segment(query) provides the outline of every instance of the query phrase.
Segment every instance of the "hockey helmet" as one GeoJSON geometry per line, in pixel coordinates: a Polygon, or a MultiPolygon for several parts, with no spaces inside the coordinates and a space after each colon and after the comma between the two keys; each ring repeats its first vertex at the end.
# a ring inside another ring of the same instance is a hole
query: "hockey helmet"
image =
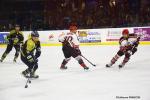
{"type": "Polygon", "coordinates": [[[129,30],[128,29],[124,29],[122,32],[122,35],[129,35],[129,30]]]}
{"type": "Polygon", "coordinates": [[[71,23],[69,26],[69,30],[77,30],[77,24],[75,23],[71,23]]]}
{"type": "Polygon", "coordinates": [[[36,31],[32,31],[31,33],[31,37],[39,37],[39,33],[36,31]]]}

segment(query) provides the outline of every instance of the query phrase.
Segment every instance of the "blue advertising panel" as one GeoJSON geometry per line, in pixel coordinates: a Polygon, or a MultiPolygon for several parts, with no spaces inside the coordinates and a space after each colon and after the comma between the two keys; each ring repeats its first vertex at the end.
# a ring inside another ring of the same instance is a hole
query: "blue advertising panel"
{"type": "Polygon", "coordinates": [[[4,32],[0,33],[0,44],[6,44],[7,42],[6,38],[8,34],[8,32],[4,32]]]}

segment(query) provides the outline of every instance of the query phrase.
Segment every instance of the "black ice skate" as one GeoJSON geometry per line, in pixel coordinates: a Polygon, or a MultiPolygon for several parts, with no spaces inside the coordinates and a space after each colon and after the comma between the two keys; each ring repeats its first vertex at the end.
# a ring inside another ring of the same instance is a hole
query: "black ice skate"
{"type": "Polygon", "coordinates": [[[14,59],[13,62],[16,62],[16,59],[14,59]]]}
{"type": "Polygon", "coordinates": [[[62,70],[66,70],[67,68],[67,66],[61,66],[60,69],[62,70]]]}
{"type": "Polygon", "coordinates": [[[123,68],[125,64],[121,64],[117,67],[122,68],[123,68]]]}
{"type": "Polygon", "coordinates": [[[13,62],[17,62],[16,61],[18,57],[14,57],[13,62]]]}
{"type": "Polygon", "coordinates": [[[113,65],[111,64],[106,64],[106,67],[109,68],[113,65]]]}
{"type": "Polygon", "coordinates": [[[0,62],[3,62],[2,58],[1,60],[0,58],[0,62]]]}
{"type": "Polygon", "coordinates": [[[39,78],[39,75],[32,74],[31,73],[30,78],[36,78],[34,79],[39,78]]]}
{"type": "Polygon", "coordinates": [[[84,70],[89,70],[89,67],[84,67],[84,70]]]}
{"type": "Polygon", "coordinates": [[[0,62],[3,62],[4,58],[3,56],[0,60],[0,62]]]}
{"type": "Polygon", "coordinates": [[[27,71],[26,70],[21,73],[25,78],[26,78],[30,77],[29,76],[27,71]]]}

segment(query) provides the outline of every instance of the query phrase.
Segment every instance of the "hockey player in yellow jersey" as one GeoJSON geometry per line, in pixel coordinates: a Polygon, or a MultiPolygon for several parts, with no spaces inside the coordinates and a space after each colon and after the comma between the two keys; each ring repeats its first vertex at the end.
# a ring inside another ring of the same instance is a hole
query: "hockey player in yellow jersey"
{"type": "Polygon", "coordinates": [[[32,31],[31,33],[31,37],[27,40],[25,42],[21,48],[21,58],[22,62],[24,62],[28,67],[27,69],[22,72],[22,75],[27,78],[28,77],[34,78],[38,78],[40,76],[36,75],[35,74],[36,69],[37,71],[38,65],[38,57],[40,57],[41,53],[41,47],[39,39],[39,33],[36,31],[32,31]]]}
{"type": "Polygon", "coordinates": [[[20,26],[19,25],[15,25],[15,29],[10,31],[10,32],[6,38],[6,39],[8,42],[7,47],[0,60],[0,62],[4,62],[3,61],[12,49],[14,47],[16,51],[15,56],[13,61],[16,62],[17,57],[18,58],[20,50],[20,44],[21,46],[24,40],[23,34],[20,30],[20,26]]]}

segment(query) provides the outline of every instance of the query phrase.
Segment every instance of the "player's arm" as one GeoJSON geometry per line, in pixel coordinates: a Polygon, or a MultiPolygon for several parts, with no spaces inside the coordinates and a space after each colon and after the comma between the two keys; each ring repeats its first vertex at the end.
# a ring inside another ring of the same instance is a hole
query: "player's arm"
{"type": "Polygon", "coordinates": [[[72,38],[73,38],[71,42],[71,44],[73,48],[77,48],[78,50],[79,46],[79,41],[76,35],[73,35],[72,38]]]}
{"type": "Polygon", "coordinates": [[[41,45],[39,40],[36,45],[37,45],[36,48],[35,58],[37,59],[41,54],[41,45]]]}
{"type": "Polygon", "coordinates": [[[20,35],[19,42],[17,43],[22,44],[23,44],[24,38],[23,34],[24,33],[20,32],[20,35]]]}
{"type": "Polygon", "coordinates": [[[14,30],[10,31],[10,32],[7,36],[8,41],[9,40],[13,38],[13,34],[15,33],[15,30],[14,30]]]}
{"type": "Polygon", "coordinates": [[[63,33],[59,35],[58,40],[59,42],[63,43],[65,40],[65,34],[63,33]]]}
{"type": "Polygon", "coordinates": [[[124,52],[124,53],[131,49],[131,45],[129,43],[126,39],[121,39],[119,43],[120,43],[120,51],[124,52]]]}
{"type": "Polygon", "coordinates": [[[74,48],[76,52],[78,52],[79,55],[81,55],[81,52],[79,48],[79,44],[80,44],[78,39],[77,36],[74,35],[71,43],[72,43],[72,47],[74,48]]]}
{"type": "Polygon", "coordinates": [[[9,43],[13,43],[14,40],[13,35],[15,32],[15,30],[11,30],[13,31],[9,31],[11,32],[7,35],[6,40],[8,40],[9,43]]]}
{"type": "Polygon", "coordinates": [[[138,47],[137,46],[139,45],[140,37],[142,37],[136,34],[130,34],[129,37],[129,39],[133,39],[129,41],[131,42],[129,42],[130,44],[130,45],[138,47]]]}

